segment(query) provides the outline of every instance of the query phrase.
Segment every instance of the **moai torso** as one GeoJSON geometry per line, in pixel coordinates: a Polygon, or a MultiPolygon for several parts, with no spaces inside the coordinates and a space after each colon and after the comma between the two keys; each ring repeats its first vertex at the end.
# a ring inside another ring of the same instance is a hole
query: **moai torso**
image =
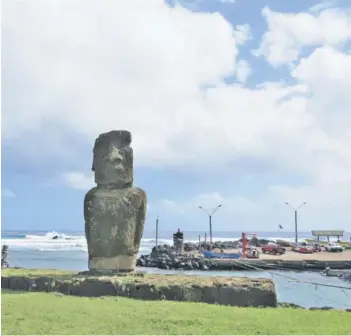
{"type": "Polygon", "coordinates": [[[180,254],[184,252],[184,235],[182,231],[181,233],[179,229],[174,235],[173,233],[173,246],[175,249],[176,253],[178,253],[180,254]]]}
{"type": "Polygon", "coordinates": [[[9,266],[8,261],[7,263],[8,251],[8,245],[3,245],[2,250],[1,264],[1,268],[4,268],[9,266]]]}
{"type": "Polygon", "coordinates": [[[93,164],[92,168],[95,173],[95,180],[97,187],[91,189],[85,196],[84,203],[85,231],[88,245],[89,265],[89,270],[106,271],[134,271],[136,259],[143,231],[146,212],[146,194],[142,189],[133,187],[133,151],[130,146],[131,140],[131,134],[126,131],[112,131],[100,135],[95,142],[93,164]]]}

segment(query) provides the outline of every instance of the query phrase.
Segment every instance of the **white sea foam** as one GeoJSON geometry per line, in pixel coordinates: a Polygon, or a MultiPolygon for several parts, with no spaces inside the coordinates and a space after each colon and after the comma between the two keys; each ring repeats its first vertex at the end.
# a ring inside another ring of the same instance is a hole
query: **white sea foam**
{"type": "Polygon", "coordinates": [[[42,251],[68,251],[72,250],[79,251],[79,250],[86,251],[87,247],[86,240],[84,236],[67,235],[63,233],[53,231],[47,233],[44,235],[27,235],[23,238],[13,239],[2,239],[1,243],[8,246],[13,249],[32,249],[42,251]]]}
{"type": "MultiPolygon", "coordinates": [[[[9,239],[5,238],[1,241],[1,245],[8,245],[12,250],[21,249],[43,251],[87,251],[87,244],[85,236],[81,235],[70,235],[63,233],[54,231],[39,235],[27,235],[23,238],[13,238],[9,239]]],[[[153,238],[143,238],[140,247],[139,252],[145,254],[150,252],[152,248],[156,244],[156,240],[153,238]]],[[[172,244],[172,239],[158,239],[158,245],[168,244],[172,244]]]]}
{"type": "MultiPolygon", "coordinates": [[[[23,238],[6,238],[1,241],[2,245],[7,245],[14,250],[15,249],[24,249],[42,251],[87,251],[87,243],[84,235],[70,235],[70,234],[53,231],[40,235],[27,235],[23,238]]],[[[149,253],[156,242],[156,238],[143,238],[140,246],[139,253],[144,254],[149,253]]],[[[241,238],[239,235],[234,237],[213,237],[213,241],[234,241],[241,238]]],[[[291,242],[294,241],[294,238],[274,237],[258,237],[274,241],[280,239],[291,242]]],[[[161,238],[157,240],[159,245],[167,244],[172,245],[172,239],[165,239],[161,238]]],[[[196,244],[199,240],[194,239],[192,240],[185,240],[196,244]]],[[[301,237],[300,239],[305,239],[305,237],[301,237]]],[[[207,241],[209,241],[209,237],[207,237],[207,241]]]]}

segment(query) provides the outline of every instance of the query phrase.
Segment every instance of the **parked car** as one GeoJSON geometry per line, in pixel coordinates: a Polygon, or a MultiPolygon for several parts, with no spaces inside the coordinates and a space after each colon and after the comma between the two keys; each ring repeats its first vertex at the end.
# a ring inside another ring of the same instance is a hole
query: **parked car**
{"type": "Polygon", "coordinates": [[[313,243],[312,245],[311,243],[312,249],[313,247],[314,252],[321,252],[323,250],[323,246],[321,244],[317,243],[313,243]]]}
{"type": "Polygon", "coordinates": [[[300,241],[297,243],[290,243],[291,248],[294,252],[295,248],[297,248],[298,247],[310,245],[311,244],[309,244],[305,241],[300,241]]]}
{"type": "Polygon", "coordinates": [[[259,250],[255,247],[250,247],[246,252],[246,257],[252,259],[259,259],[260,254],[259,250]]]}
{"type": "Polygon", "coordinates": [[[321,244],[310,244],[304,241],[297,243],[290,243],[291,247],[292,247],[292,251],[297,251],[301,249],[301,248],[308,247],[307,250],[308,250],[312,249],[314,252],[321,251],[322,249],[320,245],[321,244]]]}
{"type": "Polygon", "coordinates": [[[329,244],[325,245],[325,250],[328,252],[343,252],[344,250],[344,249],[340,244],[336,243],[327,243],[329,244]]]}
{"type": "Polygon", "coordinates": [[[297,245],[294,249],[294,251],[301,253],[314,253],[314,249],[313,246],[309,245],[297,245]]]}
{"type": "Polygon", "coordinates": [[[260,248],[262,249],[262,253],[267,254],[274,254],[272,255],[280,254],[280,255],[285,253],[286,251],[286,249],[276,244],[273,244],[271,243],[269,244],[264,245],[260,248]]]}

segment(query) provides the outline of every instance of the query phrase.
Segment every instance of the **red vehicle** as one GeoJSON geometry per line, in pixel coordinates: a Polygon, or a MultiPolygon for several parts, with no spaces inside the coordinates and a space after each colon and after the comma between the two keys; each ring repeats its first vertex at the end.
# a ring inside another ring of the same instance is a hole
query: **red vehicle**
{"type": "Polygon", "coordinates": [[[280,254],[280,255],[285,253],[286,251],[286,249],[276,244],[267,244],[262,246],[262,253],[267,254],[271,254],[273,255],[280,254]]]}
{"type": "Polygon", "coordinates": [[[294,251],[301,253],[314,253],[314,247],[310,245],[299,245],[294,248],[294,251]]]}

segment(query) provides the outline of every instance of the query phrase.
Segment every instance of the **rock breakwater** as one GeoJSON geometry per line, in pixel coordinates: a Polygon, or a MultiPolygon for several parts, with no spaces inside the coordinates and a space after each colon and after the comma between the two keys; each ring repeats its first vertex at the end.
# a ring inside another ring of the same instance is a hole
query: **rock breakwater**
{"type": "MultiPolygon", "coordinates": [[[[200,252],[200,249],[206,250],[210,250],[210,245],[206,242],[201,242],[199,245],[191,242],[186,242],[184,245],[184,253],[177,253],[173,246],[166,244],[153,247],[151,253],[148,255],[141,255],[137,260],[137,266],[144,267],[153,267],[161,269],[186,270],[218,270],[219,268],[218,263],[213,260],[205,259],[200,252]]],[[[236,241],[217,241],[213,243],[213,249],[224,250],[228,250],[242,248],[241,239],[236,241]]],[[[250,242],[250,246],[258,247],[269,242],[269,240],[254,238],[250,242]]],[[[239,269],[244,269],[246,268],[239,265],[239,269]]]]}
{"type": "Polygon", "coordinates": [[[316,259],[306,258],[301,254],[297,260],[295,252],[289,252],[292,253],[276,259],[271,258],[249,259],[210,259],[204,258],[197,248],[191,243],[184,243],[187,252],[181,253],[176,253],[172,246],[166,245],[162,245],[153,248],[149,255],[141,255],[137,260],[137,266],[142,267],[150,267],[168,270],[201,270],[216,271],[223,270],[227,271],[234,270],[249,270],[253,271],[266,270],[289,270],[304,271],[319,270],[323,271],[327,267],[334,269],[351,269],[351,262],[345,254],[345,260],[323,260],[323,256],[316,254],[316,259]]]}

